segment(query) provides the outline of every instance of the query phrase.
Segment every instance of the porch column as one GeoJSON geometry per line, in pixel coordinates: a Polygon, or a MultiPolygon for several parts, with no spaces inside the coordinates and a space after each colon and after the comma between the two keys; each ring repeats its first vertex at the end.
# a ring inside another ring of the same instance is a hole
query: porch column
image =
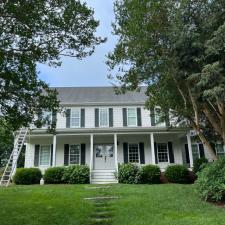
{"type": "Polygon", "coordinates": [[[151,147],[151,152],[152,160],[152,164],[156,164],[155,159],[155,153],[154,138],[154,133],[150,133],[150,137],[151,147]]]}
{"type": "Polygon", "coordinates": [[[118,170],[118,152],[117,139],[117,135],[115,132],[114,137],[114,142],[115,156],[115,166],[117,172],[118,170]]]}
{"type": "Polygon", "coordinates": [[[189,154],[190,162],[190,167],[193,168],[193,157],[192,152],[191,137],[189,132],[187,135],[187,141],[189,154]]]}
{"type": "Polygon", "coordinates": [[[93,167],[93,134],[91,134],[90,137],[90,171],[92,171],[93,167]]]}
{"type": "Polygon", "coordinates": [[[52,167],[55,167],[56,165],[56,135],[53,135],[53,152],[52,163],[52,167]]]}

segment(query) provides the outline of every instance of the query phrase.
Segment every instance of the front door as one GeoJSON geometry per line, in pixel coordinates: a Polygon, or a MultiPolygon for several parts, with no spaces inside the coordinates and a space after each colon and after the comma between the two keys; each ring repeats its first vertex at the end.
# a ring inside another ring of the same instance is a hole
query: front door
{"type": "Polygon", "coordinates": [[[114,151],[114,149],[113,144],[99,144],[94,146],[94,169],[104,169],[108,170],[113,169],[115,168],[114,151]]]}

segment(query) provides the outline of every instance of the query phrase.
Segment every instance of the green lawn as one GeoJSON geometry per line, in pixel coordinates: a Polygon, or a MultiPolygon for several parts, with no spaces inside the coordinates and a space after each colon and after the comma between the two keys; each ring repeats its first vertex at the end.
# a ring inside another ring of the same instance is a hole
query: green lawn
{"type": "Polygon", "coordinates": [[[90,218],[98,209],[92,200],[84,200],[85,197],[102,196],[116,196],[121,198],[108,201],[106,210],[110,210],[109,213],[112,217],[112,224],[117,225],[210,225],[224,224],[225,218],[225,210],[201,201],[195,193],[193,185],[175,185],[169,184],[167,185],[114,185],[110,188],[100,189],[87,189],[87,187],[93,187],[93,185],[71,185],[27,186],[12,186],[8,188],[0,188],[0,224],[3,225],[79,225],[91,225],[90,218]]]}

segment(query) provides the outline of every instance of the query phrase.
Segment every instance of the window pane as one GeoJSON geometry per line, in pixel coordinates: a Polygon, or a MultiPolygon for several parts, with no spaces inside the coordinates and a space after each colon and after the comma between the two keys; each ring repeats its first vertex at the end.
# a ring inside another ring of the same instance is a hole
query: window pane
{"type": "Polygon", "coordinates": [[[43,166],[48,166],[50,161],[50,146],[41,146],[40,157],[40,165],[43,166]]]}
{"type": "Polygon", "coordinates": [[[219,157],[221,157],[225,155],[224,148],[223,150],[223,145],[221,144],[216,144],[216,152],[219,157]]]}
{"type": "Polygon", "coordinates": [[[168,162],[168,151],[167,144],[165,143],[159,143],[158,146],[158,158],[159,162],[168,162]]]}
{"type": "Polygon", "coordinates": [[[71,127],[80,127],[80,109],[72,109],[71,112],[71,127]]]}
{"type": "Polygon", "coordinates": [[[108,109],[100,109],[100,126],[108,126],[108,109]]]}
{"type": "Polygon", "coordinates": [[[136,109],[134,108],[128,108],[128,126],[136,126],[137,124],[137,118],[136,109]]]}
{"type": "Polygon", "coordinates": [[[128,108],[128,117],[136,117],[136,109],[134,108],[128,108]]]}
{"type": "Polygon", "coordinates": [[[139,163],[139,149],[138,144],[129,144],[129,162],[134,163],[139,163]]]}
{"type": "Polygon", "coordinates": [[[79,164],[80,162],[80,145],[70,145],[70,164],[79,164]]]}
{"type": "Polygon", "coordinates": [[[197,144],[193,144],[192,146],[192,150],[193,160],[194,161],[197,159],[199,159],[199,152],[198,145],[197,144]]]}
{"type": "Polygon", "coordinates": [[[156,123],[160,123],[161,121],[161,109],[159,108],[155,108],[155,121],[156,123]]]}

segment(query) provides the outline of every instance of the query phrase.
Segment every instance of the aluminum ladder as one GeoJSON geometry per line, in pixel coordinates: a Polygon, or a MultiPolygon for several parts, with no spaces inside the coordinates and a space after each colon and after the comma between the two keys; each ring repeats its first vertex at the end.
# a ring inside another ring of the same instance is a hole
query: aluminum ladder
{"type": "Polygon", "coordinates": [[[28,128],[21,128],[15,140],[14,147],[9,159],[5,168],[4,172],[0,181],[0,186],[6,186],[6,188],[9,184],[13,175],[14,175],[16,168],[18,159],[23,146],[28,132],[28,128]]]}

